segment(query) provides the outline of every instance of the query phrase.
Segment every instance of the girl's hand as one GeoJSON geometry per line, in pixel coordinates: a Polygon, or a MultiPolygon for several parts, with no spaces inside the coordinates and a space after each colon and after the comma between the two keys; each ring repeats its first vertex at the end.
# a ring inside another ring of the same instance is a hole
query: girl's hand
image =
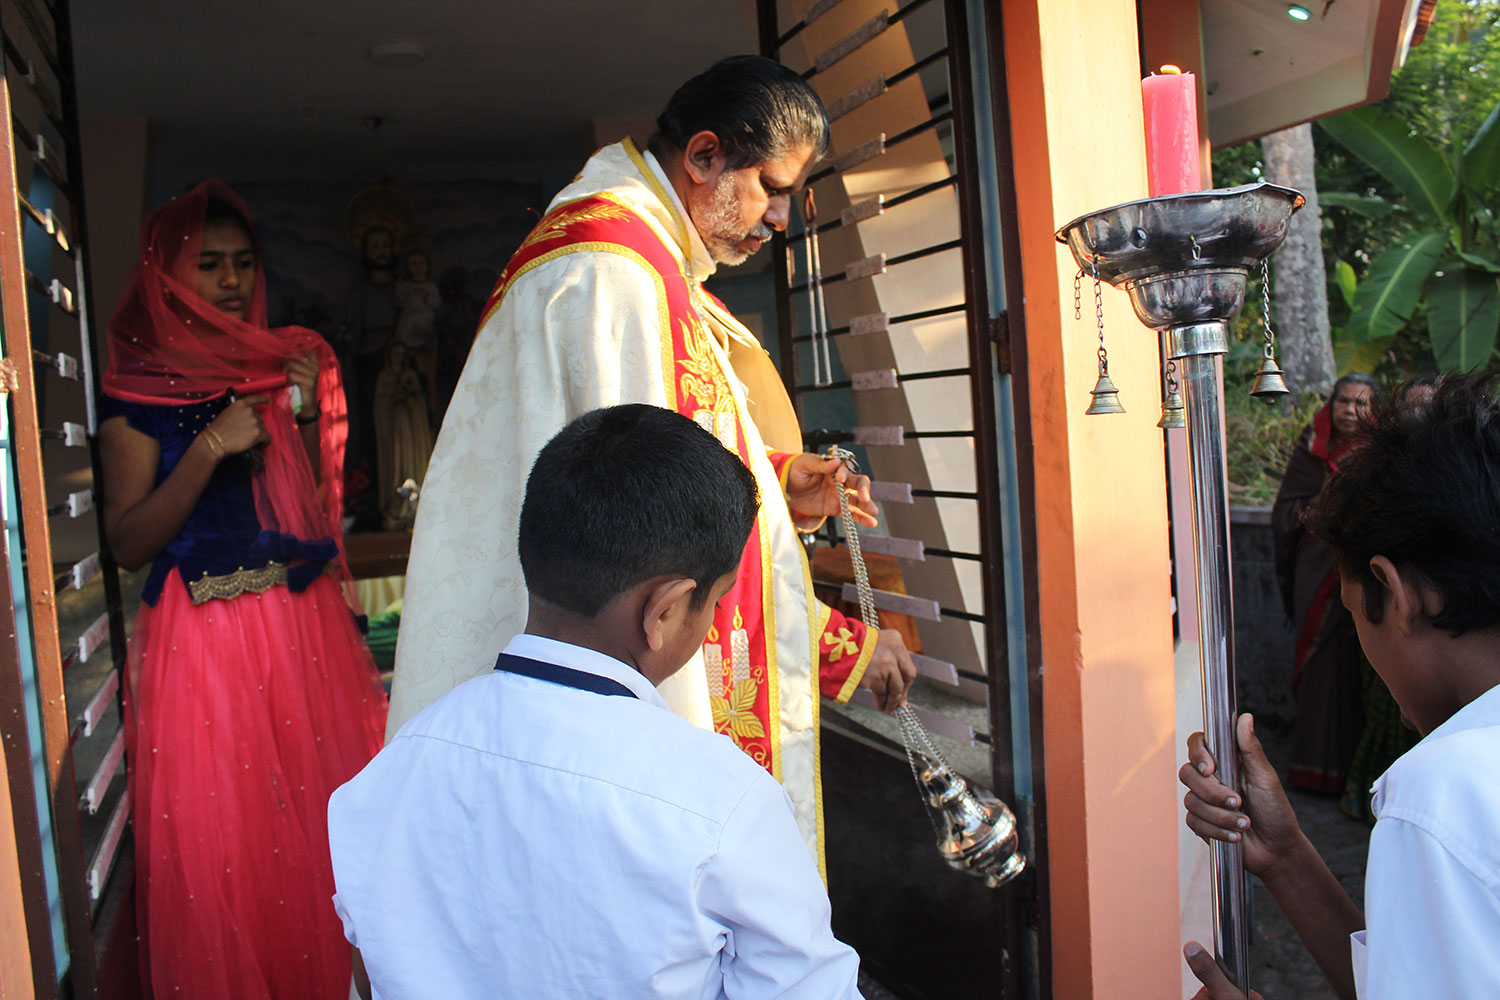
{"type": "Polygon", "coordinates": [[[318,413],[317,383],[320,370],[319,358],[315,352],[309,352],[299,357],[288,358],[283,366],[291,384],[299,388],[301,399],[301,407],[296,415],[300,422],[307,422],[318,413]]]}
{"type": "Polygon", "coordinates": [[[235,399],[199,436],[206,439],[216,459],[244,452],[271,441],[262,419],[254,408],[270,403],[269,398],[262,394],[235,399]]]}

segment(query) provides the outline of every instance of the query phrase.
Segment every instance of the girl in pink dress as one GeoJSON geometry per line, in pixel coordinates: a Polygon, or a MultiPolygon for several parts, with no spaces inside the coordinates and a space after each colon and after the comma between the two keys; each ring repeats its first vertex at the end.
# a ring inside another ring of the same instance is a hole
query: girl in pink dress
{"type": "Polygon", "coordinates": [[[350,979],[350,954],[330,898],[333,888],[326,833],[326,804],[332,790],[355,774],[380,747],[386,704],[345,592],[348,575],[342,555],[342,463],[347,424],[337,365],[325,340],[307,328],[267,329],[259,253],[243,202],[224,183],[210,180],[147,218],[132,282],[111,320],[101,428],[106,526],[111,551],[128,570],[151,564],[128,653],[125,722],[133,804],[142,967],[148,996],[344,1000],[350,979]]]}

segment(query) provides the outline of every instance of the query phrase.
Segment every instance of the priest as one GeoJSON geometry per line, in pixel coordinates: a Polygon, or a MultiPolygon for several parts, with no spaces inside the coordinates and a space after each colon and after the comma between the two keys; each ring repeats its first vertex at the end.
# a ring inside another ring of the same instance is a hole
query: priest
{"type": "Polygon", "coordinates": [[[865,686],[887,712],[902,704],[916,671],[897,631],[869,629],[816,601],[799,531],[813,530],[837,509],[840,489],[849,494],[853,516],[868,527],[876,523],[867,477],[851,474],[840,462],[802,452],[798,423],[777,371],[758,341],[701,284],[719,266],[740,264],[789,221],[791,200],[828,144],[828,121],[817,95],[797,74],[766,58],[741,55],[723,60],[676,90],[644,152],[627,139],[598,151],[559,195],[500,275],[439,435],[419,501],[398,644],[389,733],[456,684],[490,668],[499,649],[524,626],[526,599],[515,546],[519,511],[530,463],[549,438],[576,416],[598,407],[638,401],[676,410],[712,432],[753,471],[764,500],[733,587],[719,604],[703,651],[660,690],[675,710],[694,723],[723,733],[784,784],[809,849],[822,866],[818,712],[820,695],[843,701],[865,686]]]}

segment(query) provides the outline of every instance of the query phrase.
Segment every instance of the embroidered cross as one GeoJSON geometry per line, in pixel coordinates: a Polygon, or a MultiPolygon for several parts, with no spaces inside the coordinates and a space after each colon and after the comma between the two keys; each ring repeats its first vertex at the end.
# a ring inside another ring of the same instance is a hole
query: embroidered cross
{"type": "Polygon", "coordinates": [[[829,658],[831,662],[837,662],[847,653],[858,653],[858,646],[853,640],[853,633],[846,627],[841,627],[836,637],[831,631],[824,634],[823,641],[833,645],[829,652],[829,658]]]}

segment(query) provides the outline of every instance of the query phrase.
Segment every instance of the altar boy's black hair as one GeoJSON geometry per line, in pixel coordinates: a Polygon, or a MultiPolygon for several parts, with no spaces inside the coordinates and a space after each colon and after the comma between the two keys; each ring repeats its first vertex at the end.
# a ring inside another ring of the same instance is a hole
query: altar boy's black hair
{"type": "Polygon", "coordinates": [[[717,580],[737,568],[759,508],[759,493],[754,477],[739,457],[691,420],[672,411],[644,404],[628,404],[586,412],[558,433],[539,453],[528,479],[519,525],[519,558],[529,593],[551,604],[590,617],[636,585],[660,576],[679,575],[698,582],[689,605],[699,609],[717,580]]]}
{"type": "Polygon", "coordinates": [[[659,117],[647,147],[659,157],[671,150],[683,150],[691,137],[704,130],[714,132],[725,152],[727,166],[734,170],[778,159],[805,145],[812,148],[815,160],[825,152],[829,141],[829,124],[825,109],[815,91],[799,74],[770,59],[755,55],[740,55],[725,58],[678,88],[659,117]]]}

